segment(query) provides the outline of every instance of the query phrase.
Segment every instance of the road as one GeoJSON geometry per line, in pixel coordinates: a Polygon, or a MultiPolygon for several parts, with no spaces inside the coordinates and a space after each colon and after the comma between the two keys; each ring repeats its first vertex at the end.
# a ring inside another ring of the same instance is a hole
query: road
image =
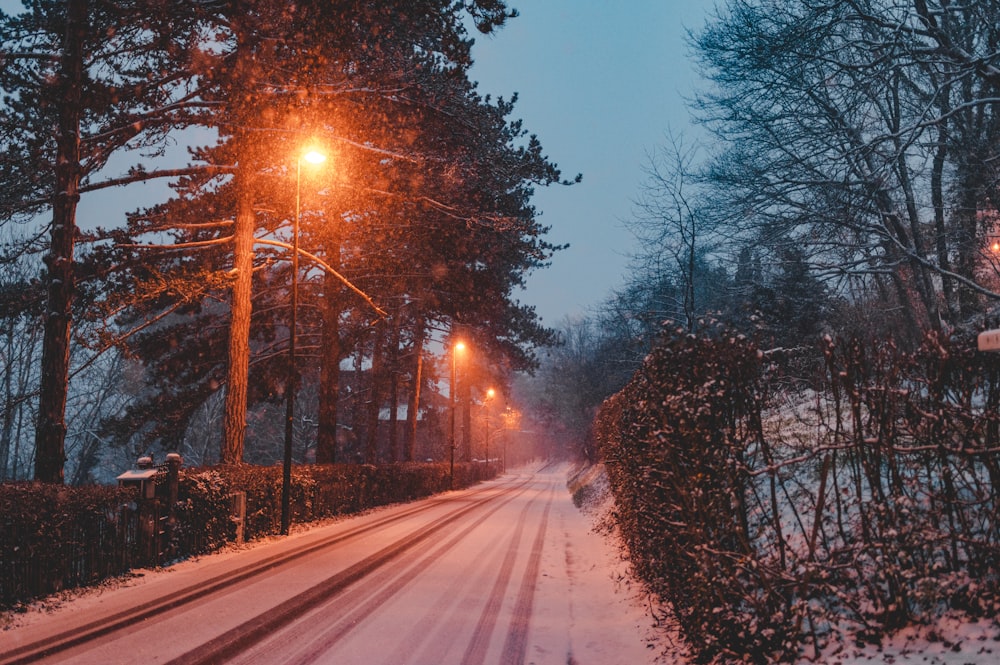
{"type": "Polygon", "coordinates": [[[30,662],[75,663],[328,663],[368,665],[477,664],[639,665],[653,662],[652,651],[644,640],[644,618],[615,587],[616,570],[606,550],[596,546],[589,520],[572,505],[563,468],[513,474],[463,490],[306,530],[247,549],[185,562],[163,572],[152,571],[134,583],[86,594],[48,613],[37,613],[18,627],[0,634],[0,664],[30,662]]]}

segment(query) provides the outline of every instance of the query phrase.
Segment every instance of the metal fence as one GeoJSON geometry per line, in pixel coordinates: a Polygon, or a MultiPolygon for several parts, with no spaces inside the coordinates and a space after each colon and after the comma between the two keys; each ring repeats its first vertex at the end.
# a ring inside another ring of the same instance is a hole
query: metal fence
{"type": "Polygon", "coordinates": [[[102,580],[127,573],[130,569],[159,566],[171,550],[169,527],[171,514],[165,507],[176,501],[176,479],[179,462],[172,471],[166,463],[155,475],[155,491],[147,498],[139,487],[133,492],[106,488],[106,494],[81,499],[66,488],[25,484],[19,487],[6,487],[4,498],[7,515],[0,519],[0,607],[11,607],[31,599],[65,590],[94,584],[102,580]]]}

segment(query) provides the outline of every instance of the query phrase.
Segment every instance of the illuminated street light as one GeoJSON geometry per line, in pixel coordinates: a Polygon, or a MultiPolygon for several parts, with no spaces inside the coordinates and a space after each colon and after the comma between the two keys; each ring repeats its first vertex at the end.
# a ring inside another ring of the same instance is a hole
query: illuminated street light
{"type": "Polygon", "coordinates": [[[450,423],[449,427],[450,467],[449,478],[450,488],[454,490],[454,462],[456,443],[455,432],[456,410],[456,372],[457,356],[459,352],[464,351],[465,347],[464,343],[460,342],[456,342],[452,350],[451,369],[449,389],[450,397],[450,423]]]}
{"type": "Polygon", "coordinates": [[[512,410],[510,406],[507,406],[503,414],[504,427],[504,434],[502,438],[503,442],[502,463],[502,472],[506,473],[506,463],[507,441],[518,419],[518,415],[516,411],[512,410]]]}
{"type": "Polygon", "coordinates": [[[286,390],[286,416],[281,503],[281,535],[288,535],[290,526],[290,494],[295,383],[296,328],[298,269],[298,244],[300,213],[300,190],[302,161],[304,160],[312,164],[318,164],[324,162],[327,157],[313,148],[299,155],[296,161],[296,178],[295,211],[292,233],[291,274],[291,291],[289,335],[288,372],[286,390]]]}
{"type": "Polygon", "coordinates": [[[490,402],[495,396],[495,390],[492,388],[488,388],[484,401],[485,421],[485,456],[488,470],[490,461],[489,452],[489,406],[490,402]]]}

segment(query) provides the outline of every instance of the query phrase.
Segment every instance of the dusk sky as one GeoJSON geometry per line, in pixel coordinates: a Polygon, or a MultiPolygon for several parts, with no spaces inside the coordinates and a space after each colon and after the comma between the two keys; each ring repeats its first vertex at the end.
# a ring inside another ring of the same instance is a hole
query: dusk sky
{"type": "Polygon", "coordinates": [[[536,190],[535,203],[543,224],[553,227],[547,239],[557,244],[570,243],[570,248],[556,254],[550,268],[534,272],[519,300],[535,307],[546,325],[557,326],[566,318],[584,314],[622,284],[634,239],[621,223],[629,217],[641,184],[647,152],[664,143],[667,131],[689,135],[693,132],[685,102],[698,83],[686,39],[686,29],[700,30],[716,4],[715,0],[631,0],[627,4],[599,0],[513,0],[521,15],[492,37],[479,36],[473,52],[477,62],[471,77],[480,82],[480,92],[508,97],[514,92],[520,93],[514,116],[523,119],[527,131],[537,134],[549,158],[560,166],[566,179],[582,172],[584,181],[577,185],[536,190]]]}
{"type": "MultiPolygon", "coordinates": [[[[716,0],[631,0],[627,3],[613,3],[607,0],[510,0],[520,14],[493,36],[475,35],[473,79],[479,81],[481,93],[508,98],[515,92],[520,96],[512,117],[523,119],[525,129],[538,136],[549,159],[558,164],[567,180],[582,172],[581,184],[538,189],[534,200],[542,224],[552,227],[547,240],[571,247],[556,254],[550,267],[531,274],[527,290],[514,295],[522,303],[535,306],[545,325],[558,327],[566,318],[584,315],[622,284],[633,240],[621,221],[629,217],[641,184],[647,152],[664,143],[667,131],[689,135],[693,130],[685,103],[697,84],[686,38],[686,29],[701,29],[716,0]]],[[[142,200],[159,200],[169,193],[163,182],[89,194],[79,204],[80,225],[114,225],[113,219],[142,200]]],[[[133,156],[112,159],[108,169],[125,171],[133,156]]],[[[0,0],[0,9],[10,12],[20,9],[18,0],[0,0]]],[[[185,148],[177,146],[178,160],[184,161],[185,148]]]]}

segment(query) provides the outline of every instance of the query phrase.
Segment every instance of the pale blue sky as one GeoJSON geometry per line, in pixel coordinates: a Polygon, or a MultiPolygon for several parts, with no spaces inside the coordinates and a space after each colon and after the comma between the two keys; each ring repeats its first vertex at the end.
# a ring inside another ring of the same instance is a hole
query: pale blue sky
{"type": "MultiPolygon", "coordinates": [[[[571,246],[555,255],[551,267],[534,272],[525,291],[515,295],[521,302],[535,306],[545,325],[558,326],[568,317],[584,315],[623,283],[629,253],[634,251],[633,239],[621,222],[629,217],[643,177],[642,169],[648,152],[665,141],[666,132],[693,133],[685,103],[697,84],[685,37],[687,29],[700,29],[716,2],[712,0],[508,0],[521,13],[494,36],[476,35],[474,79],[480,82],[480,92],[508,98],[516,91],[520,97],[513,116],[524,120],[525,128],[539,137],[547,155],[560,166],[566,179],[583,173],[581,184],[538,189],[534,202],[544,224],[552,227],[547,240],[571,246]]],[[[164,182],[88,194],[80,203],[80,224],[112,225],[122,209],[135,207],[133,198],[161,199],[168,193],[164,182]]],[[[8,12],[21,8],[19,0],[0,0],[0,7],[8,12]]],[[[178,160],[184,160],[184,147],[177,146],[178,160]]]]}
{"type": "Polygon", "coordinates": [[[473,52],[477,62],[471,77],[480,82],[480,92],[504,95],[520,93],[514,115],[524,120],[525,128],[538,135],[547,155],[561,167],[565,178],[583,172],[583,182],[575,186],[539,189],[534,200],[544,224],[552,227],[548,240],[571,247],[555,255],[551,267],[534,273],[519,300],[536,307],[545,324],[557,327],[566,318],[584,314],[622,284],[633,239],[620,223],[630,215],[642,181],[647,152],[665,142],[666,132],[693,134],[685,102],[697,85],[686,41],[686,29],[701,30],[716,0],[630,0],[624,3],[607,0],[511,0],[521,14],[493,37],[479,36],[473,52]]]}

